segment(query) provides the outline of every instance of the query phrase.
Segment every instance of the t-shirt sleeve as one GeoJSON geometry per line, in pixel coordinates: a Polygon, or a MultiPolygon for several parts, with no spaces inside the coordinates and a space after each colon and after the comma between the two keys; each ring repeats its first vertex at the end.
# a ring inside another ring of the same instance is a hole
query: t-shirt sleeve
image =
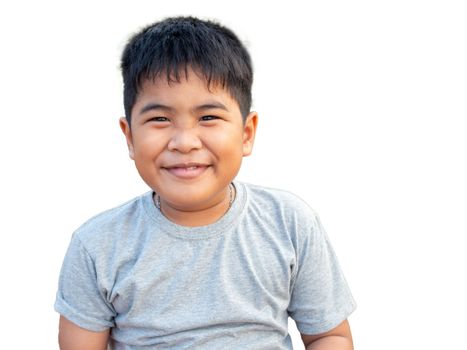
{"type": "Polygon", "coordinates": [[[288,313],[295,322],[300,333],[312,335],[326,332],[334,328],[344,321],[355,309],[356,305],[325,231],[321,224],[318,216],[314,214],[310,224],[301,228],[298,237],[297,262],[292,281],[292,294],[288,309],[288,313]]]}
{"type": "Polygon", "coordinates": [[[68,248],[61,270],[59,280],[59,284],[54,307],[56,311],[66,318],[80,327],[93,331],[103,331],[114,326],[114,320],[115,312],[112,306],[106,299],[105,292],[99,286],[95,264],[89,253],[75,233],[68,248]]]}

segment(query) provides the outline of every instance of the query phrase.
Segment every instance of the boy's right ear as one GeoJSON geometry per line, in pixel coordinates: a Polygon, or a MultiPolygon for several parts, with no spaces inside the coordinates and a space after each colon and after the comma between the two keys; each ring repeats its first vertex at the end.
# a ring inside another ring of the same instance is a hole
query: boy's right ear
{"type": "Polygon", "coordinates": [[[120,127],[125,136],[129,152],[129,156],[133,161],[134,159],[134,149],[131,131],[131,129],[125,117],[121,117],[119,121],[120,127]]]}

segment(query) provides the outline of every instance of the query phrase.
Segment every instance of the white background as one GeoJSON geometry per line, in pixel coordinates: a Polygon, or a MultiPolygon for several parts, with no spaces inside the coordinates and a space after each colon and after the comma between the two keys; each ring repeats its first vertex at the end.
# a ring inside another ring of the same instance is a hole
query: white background
{"type": "MultiPolygon", "coordinates": [[[[118,68],[120,53],[129,35],[147,24],[170,15],[189,14],[217,20],[232,28],[250,49],[255,68],[254,107],[261,117],[254,154],[245,160],[239,180],[290,190],[301,196],[320,214],[359,306],[350,318],[356,349],[457,349],[465,346],[466,284],[467,132],[467,12],[463,1],[398,0],[386,1],[322,1],[306,2],[200,1],[145,1],[81,2],[19,1],[0,4],[0,36],[1,190],[0,251],[2,349],[56,349],[58,315],[53,310],[59,270],[72,231],[91,216],[147,191],[128,157],[125,143],[118,127],[118,118],[123,115],[121,78],[118,68]]],[[[295,347],[299,350],[297,333],[293,333],[295,347]]]]}

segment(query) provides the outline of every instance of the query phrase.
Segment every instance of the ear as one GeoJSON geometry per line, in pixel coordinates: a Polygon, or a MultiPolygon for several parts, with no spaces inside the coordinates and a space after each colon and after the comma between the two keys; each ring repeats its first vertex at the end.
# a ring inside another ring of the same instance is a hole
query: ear
{"type": "Polygon", "coordinates": [[[254,142],[255,138],[258,121],[258,116],[257,112],[250,112],[246,119],[244,124],[243,137],[243,156],[249,156],[252,152],[254,142]]]}
{"type": "Polygon", "coordinates": [[[131,131],[131,129],[125,117],[121,117],[119,120],[120,127],[122,131],[125,136],[129,151],[129,157],[134,160],[134,149],[131,131]]]}

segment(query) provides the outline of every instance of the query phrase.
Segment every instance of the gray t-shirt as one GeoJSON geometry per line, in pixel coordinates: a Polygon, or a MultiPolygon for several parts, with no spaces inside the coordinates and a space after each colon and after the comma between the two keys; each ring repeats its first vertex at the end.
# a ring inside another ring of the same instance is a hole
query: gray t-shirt
{"type": "Polygon", "coordinates": [[[345,320],[354,309],[355,304],[325,232],[315,212],[303,201],[289,192],[236,182],[237,195],[230,210],[214,224],[198,227],[186,227],[175,224],[163,216],[153,203],[151,192],[92,218],[74,233],[63,263],[55,305],[55,310],[80,327],[94,331],[101,331],[111,328],[111,348],[117,349],[293,349],[287,326],[288,316],[294,319],[300,332],[306,334],[317,334],[330,330],[345,320]]]}

